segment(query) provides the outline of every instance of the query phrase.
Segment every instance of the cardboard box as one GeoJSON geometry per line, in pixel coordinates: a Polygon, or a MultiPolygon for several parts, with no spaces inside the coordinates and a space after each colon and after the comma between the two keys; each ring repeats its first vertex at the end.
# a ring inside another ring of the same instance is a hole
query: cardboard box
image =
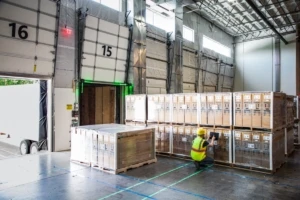
{"type": "Polygon", "coordinates": [[[256,127],[258,128],[262,127],[262,94],[260,93],[256,93],[252,94],[253,109],[252,112],[252,127],[256,127]]]}
{"type": "Polygon", "coordinates": [[[243,96],[243,116],[242,123],[244,127],[251,127],[252,125],[252,95],[249,93],[244,93],[243,96]]]}
{"type": "Polygon", "coordinates": [[[207,94],[207,124],[210,125],[214,125],[215,123],[215,114],[214,116],[215,111],[217,108],[215,104],[215,95],[213,94],[207,94]]]}
{"type": "Polygon", "coordinates": [[[227,93],[223,95],[223,106],[222,104],[223,112],[222,125],[225,126],[229,126],[233,124],[231,124],[231,120],[232,114],[231,116],[232,110],[232,105],[231,107],[232,99],[232,95],[231,93],[227,93]]]}
{"type": "Polygon", "coordinates": [[[222,93],[219,93],[215,94],[215,102],[214,107],[215,105],[214,110],[215,114],[214,119],[215,117],[214,121],[214,125],[223,125],[223,95],[222,93]]]}
{"type": "Polygon", "coordinates": [[[200,122],[198,123],[202,124],[206,124],[208,123],[207,116],[207,99],[206,94],[200,94],[200,122]]]}
{"type": "Polygon", "coordinates": [[[243,95],[240,93],[234,93],[234,100],[235,98],[234,105],[235,103],[234,110],[235,108],[234,113],[234,125],[237,126],[243,126],[243,116],[242,112],[243,108],[243,95]]]}

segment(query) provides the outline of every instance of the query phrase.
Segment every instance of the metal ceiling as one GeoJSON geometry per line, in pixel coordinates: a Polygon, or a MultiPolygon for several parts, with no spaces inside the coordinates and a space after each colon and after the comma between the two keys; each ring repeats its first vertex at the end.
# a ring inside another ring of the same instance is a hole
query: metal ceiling
{"type": "MultiPolygon", "coordinates": [[[[187,10],[185,14],[193,12],[197,13],[232,36],[237,37],[241,40],[245,41],[269,37],[274,36],[278,36],[283,42],[287,43],[282,36],[296,32],[296,25],[300,23],[300,0],[198,0],[193,2],[194,3],[186,6],[187,10]]],[[[168,0],[163,0],[167,2],[168,0]]]]}

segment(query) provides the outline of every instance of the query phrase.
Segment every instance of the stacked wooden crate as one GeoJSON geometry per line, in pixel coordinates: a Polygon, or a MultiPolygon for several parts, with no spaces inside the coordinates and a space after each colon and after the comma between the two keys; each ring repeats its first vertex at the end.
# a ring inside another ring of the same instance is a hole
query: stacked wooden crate
{"type": "Polygon", "coordinates": [[[286,98],[286,118],[285,137],[285,155],[290,155],[294,150],[294,121],[296,117],[296,109],[295,96],[289,95],[287,95],[286,98]]]}
{"type": "Polygon", "coordinates": [[[268,92],[239,92],[237,93],[233,93],[234,106],[233,125],[233,162],[236,167],[240,167],[240,166],[260,169],[264,169],[269,171],[273,171],[280,167],[284,162],[285,137],[286,117],[286,96],[284,93],[268,92]]]}
{"type": "Polygon", "coordinates": [[[102,125],[97,125],[77,127],[71,127],[71,139],[72,143],[71,150],[71,160],[74,161],[84,163],[98,169],[115,174],[121,172],[127,171],[128,169],[137,167],[151,163],[156,162],[154,133],[154,129],[150,128],[134,127],[125,125],[113,124],[106,124],[102,125]]]}
{"type": "Polygon", "coordinates": [[[200,118],[199,122],[200,126],[204,126],[205,127],[209,126],[218,127],[222,127],[231,128],[232,122],[232,93],[202,93],[204,94],[200,94],[199,111],[200,118]]]}
{"type": "Polygon", "coordinates": [[[146,111],[147,113],[147,95],[130,95],[125,97],[125,105],[126,109],[125,118],[125,123],[129,125],[136,124],[134,125],[146,126],[146,122],[147,116],[146,111]]]}

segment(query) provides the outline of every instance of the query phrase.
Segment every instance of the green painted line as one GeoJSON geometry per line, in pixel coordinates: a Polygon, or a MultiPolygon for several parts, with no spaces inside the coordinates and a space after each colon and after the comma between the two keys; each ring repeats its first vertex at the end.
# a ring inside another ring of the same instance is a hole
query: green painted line
{"type": "Polygon", "coordinates": [[[99,199],[100,200],[108,198],[112,196],[120,193],[130,189],[134,187],[138,186],[152,180],[165,175],[172,172],[184,167],[190,164],[192,164],[190,163],[192,162],[188,163],[173,169],[158,175],[144,181],[136,184],[132,186],[126,188],[119,191],[106,196],[99,199]]]}
{"type": "Polygon", "coordinates": [[[211,165],[207,167],[188,176],[176,182],[171,184],[164,188],[152,194],[147,197],[143,198],[142,200],[148,199],[148,197],[152,197],[159,193],[164,191],[173,186],[184,181],[185,180],[186,180],[204,171],[204,170],[209,168],[213,166],[214,165],[211,165]]]}

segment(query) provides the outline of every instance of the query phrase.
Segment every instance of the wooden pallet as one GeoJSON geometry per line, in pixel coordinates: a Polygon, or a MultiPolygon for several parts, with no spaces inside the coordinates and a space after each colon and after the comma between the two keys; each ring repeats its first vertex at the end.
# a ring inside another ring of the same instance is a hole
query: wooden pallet
{"type": "Polygon", "coordinates": [[[275,128],[275,129],[264,128],[250,127],[237,126],[233,126],[233,130],[242,130],[257,131],[261,131],[270,132],[274,132],[278,130],[280,130],[286,127],[284,126],[275,128]]]}
{"type": "Polygon", "coordinates": [[[92,168],[108,173],[113,174],[117,174],[127,172],[128,170],[137,168],[142,166],[145,165],[151,164],[157,162],[157,159],[156,158],[154,159],[142,162],[137,164],[131,165],[127,167],[121,168],[116,170],[112,169],[105,168],[97,166],[92,166],[92,168]]]}
{"type": "Polygon", "coordinates": [[[280,166],[275,168],[276,169],[271,170],[266,168],[262,168],[249,166],[238,164],[232,164],[232,167],[236,169],[238,169],[254,172],[266,174],[273,174],[279,170],[284,164],[283,162],[280,166]]]}
{"type": "Polygon", "coordinates": [[[91,165],[91,163],[89,162],[80,161],[72,159],[71,158],[71,162],[77,164],[90,167],[91,165]]]}

